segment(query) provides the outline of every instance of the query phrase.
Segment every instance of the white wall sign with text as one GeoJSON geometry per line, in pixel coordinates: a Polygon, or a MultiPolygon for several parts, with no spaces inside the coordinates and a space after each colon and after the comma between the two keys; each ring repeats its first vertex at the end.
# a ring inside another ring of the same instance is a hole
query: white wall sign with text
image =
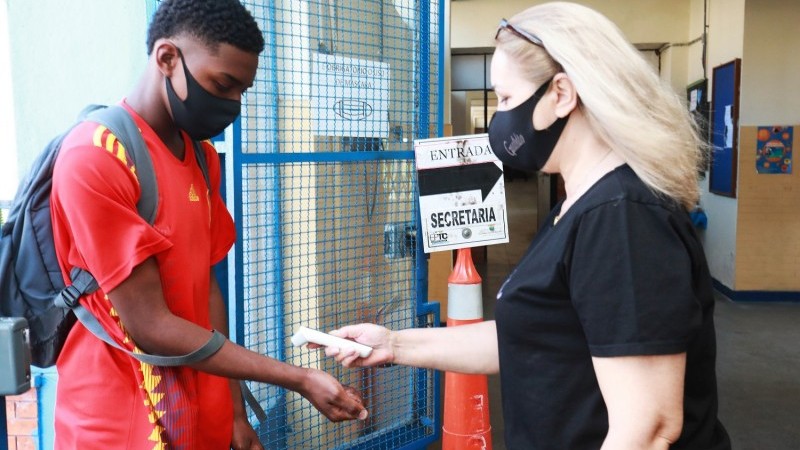
{"type": "Polygon", "coordinates": [[[383,138],[388,137],[389,131],[388,115],[390,79],[390,64],[368,60],[357,59],[334,55],[315,53],[313,57],[312,76],[312,109],[314,134],[324,136],[341,136],[383,138]]]}

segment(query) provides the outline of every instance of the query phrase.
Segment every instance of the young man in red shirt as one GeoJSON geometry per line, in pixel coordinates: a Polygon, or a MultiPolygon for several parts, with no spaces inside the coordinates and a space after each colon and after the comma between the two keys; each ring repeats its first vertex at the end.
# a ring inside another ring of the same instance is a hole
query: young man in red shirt
{"type": "MultiPolygon", "coordinates": [[[[253,83],[264,39],[254,19],[237,0],[163,0],[148,29],[148,65],[138,84],[121,104],[131,115],[139,128],[151,154],[159,191],[158,212],[152,226],[138,215],[136,205],[140,192],[138,181],[116,138],[103,126],[87,121],[75,128],[65,140],[54,173],[51,206],[57,253],[66,280],[71,267],[85,268],[97,278],[100,289],[80,300],[115,340],[129,350],[161,355],[190,354],[209,340],[213,328],[226,333],[227,323],[221,293],[211,267],[225,256],[235,239],[235,227],[220,195],[220,165],[211,143],[202,143],[208,165],[210,190],[196,161],[192,140],[205,140],[221,132],[239,115],[241,96],[253,83]]],[[[301,394],[332,421],[367,417],[361,400],[324,372],[292,366],[247,350],[229,341],[211,357],[190,366],[169,368],[146,365],[101,341],[78,322],[72,330],[57,362],[59,377],[56,407],[56,449],[262,449],[246,417],[237,380],[246,379],[279,385],[301,394]]]]}

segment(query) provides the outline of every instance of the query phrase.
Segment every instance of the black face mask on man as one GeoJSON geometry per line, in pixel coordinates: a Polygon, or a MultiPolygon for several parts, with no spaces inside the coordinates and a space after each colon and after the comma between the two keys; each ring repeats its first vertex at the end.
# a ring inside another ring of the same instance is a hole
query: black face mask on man
{"type": "Polygon", "coordinates": [[[533,125],[532,117],[536,106],[547,90],[552,79],[543,84],[533,95],[521,104],[510,110],[496,112],[490,123],[488,131],[490,144],[495,154],[503,164],[513,168],[528,171],[536,171],[542,168],[552,153],[563,131],[569,116],[558,119],[546,129],[536,130],[533,125]]]}
{"type": "Polygon", "coordinates": [[[209,139],[219,134],[239,116],[241,111],[241,105],[239,101],[218,97],[208,92],[196,81],[187,68],[182,52],[178,50],[181,59],[187,86],[187,96],[185,100],[181,100],[176,93],[169,78],[166,79],[166,85],[169,102],[175,124],[182,129],[194,140],[204,140],[209,139]]]}

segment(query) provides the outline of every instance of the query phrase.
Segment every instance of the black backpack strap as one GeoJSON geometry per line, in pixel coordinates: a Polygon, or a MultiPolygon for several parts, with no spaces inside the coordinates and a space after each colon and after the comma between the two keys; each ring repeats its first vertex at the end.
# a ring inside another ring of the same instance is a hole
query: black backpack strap
{"type": "Polygon", "coordinates": [[[93,275],[87,271],[76,267],[71,270],[70,276],[71,280],[71,284],[63,289],[60,294],[54,299],[54,303],[59,307],[73,309],[81,307],[78,300],[84,295],[96,291],[99,287],[93,275]]]}
{"type": "Polygon", "coordinates": [[[89,272],[76,267],[72,269],[70,276],[72,280],[72,284],[63,290],[55,300],[56,305],[71,309],[80,322],[94,335],[108,344],[126,353],[140,361],[155,366],[179,366],[190,365],[201,361],[213,355],[223,346],[228,339],[223,335],[214,329],[211,337],[203,346],[192,352],[184,355],[168,356],[153,355],[142,353],[134,353],[116,343],[103,327],[94,315],[85,308],[79,304],[79,299],[82,295],[91,293],[98,289],[97,282],[89,272]]]}
{"type": "Polygon", "coordinates": [[[244,400],[251,408],[251,409],[260,423],[264,423],[267,421],[268,417],[266,413],[244,380],[240,380],[240,389],[244,400]]]}
{"type": "Polygon", "coordinates": [[[97,320],[93,314],[80,305],[72,309],[76,316],[86,328],[96,336],[111,346],[116,348],[126,353],[132,357],[144,363],[152,365],[165,367],[190,365],[201,361],[215,354],[224,344],[227,340],[227,338],[214,329],[210,338],[203,346],[192,352],[184,355],[170,356],[153,355],[144,353],[134,353],[116,343],[97,320]]]}
{"type": "Polygon", "coordinates": [[[208,166],[206,156],[201,141],[193,141],[193,145],[195,154],[195,158],[197,163],[200,168],[206,182],[207,189],[211,189],[211,187],[208,170],[208,166]]]}

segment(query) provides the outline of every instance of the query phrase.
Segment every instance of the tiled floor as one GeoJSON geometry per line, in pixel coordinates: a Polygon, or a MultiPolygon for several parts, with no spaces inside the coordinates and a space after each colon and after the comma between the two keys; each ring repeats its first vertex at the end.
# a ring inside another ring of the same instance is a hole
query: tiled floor
{"type": "MultiPolygon", "coordinates": [[[[735,450],[800,450],[800,304],[734,303],[720,295],[717,302],[716,321],[718,340],[718,376],[720,399],[720,417],[728,430],[735,450]]],[[[484,315],[487,320],[493,318],[493,302],[500,285],[522,255],[535,232],[537,216],[536,203],[537,188],[535,176],[526,181],[519,179],[506,183],[510,236],[511,243],[489,247],[486,264],[478,267],[483,279],[484,315]]],[[[498,376],[489,376],[489,389],[493,450],[505,450],[499,383],[498,376]]],[[[440,449],[442,445],[438,442],[430,446],[429,450],[440,449]]]]}
{"type": "Polygon", "coordinates": [[[800,304],[760,303],[734,303],[720,296],[715,314],[718,342],[718,354],[717,365],[720,399],[720,417],[728,430],[735,450],[800,450],[800,304]]]}

